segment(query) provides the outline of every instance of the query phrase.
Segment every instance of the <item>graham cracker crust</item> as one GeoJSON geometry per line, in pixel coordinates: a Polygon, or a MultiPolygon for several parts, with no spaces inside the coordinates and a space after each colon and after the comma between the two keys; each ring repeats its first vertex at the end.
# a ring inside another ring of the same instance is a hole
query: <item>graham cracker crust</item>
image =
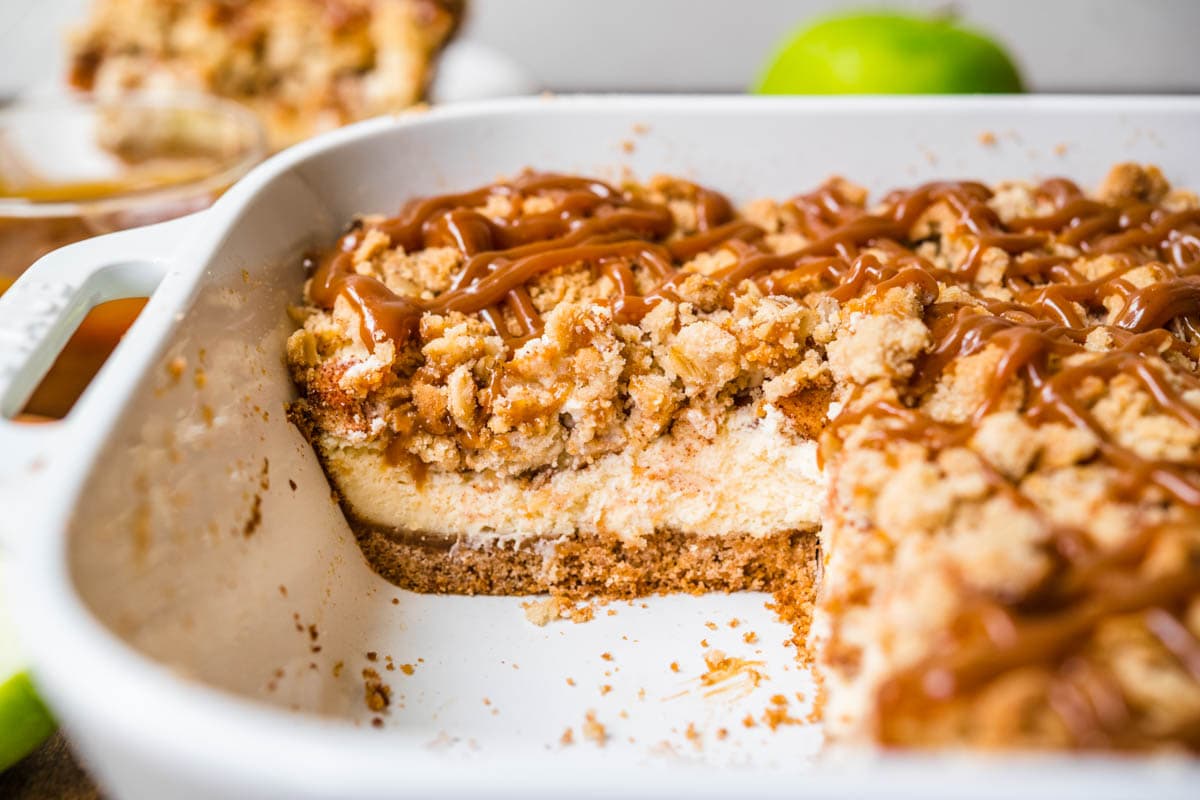
{"type": "Polygon", "coordinates": [[[639,546],[625,542],[616,535],[581,534],[557,540],[530,539],[519,542],[469,546],[430,535],[385,530],[359,522],[351,522],[360,546],[372,568],[389,582],[414,592],[474,595],[523,595],[550,594],[571,599],[628,599],[655,594],[748,591],[773,591],[785,585],[815,587],[818,567],[818,544],[816,531],[788,531],[764,537],[747,535],[709,537],[662,530],[643,538],[639,546]]]}

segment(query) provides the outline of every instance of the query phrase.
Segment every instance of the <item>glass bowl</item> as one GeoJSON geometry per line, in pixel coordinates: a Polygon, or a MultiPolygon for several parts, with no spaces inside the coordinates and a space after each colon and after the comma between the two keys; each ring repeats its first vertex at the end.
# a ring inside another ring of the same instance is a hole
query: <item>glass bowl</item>
{"type": "MultiPolygon", "coordinates": [[[[256,117],[238,104],[206,96],[132,93],[102,100],[74,96],[24,100],[0,108],[0,294],[35,260],[53,249],[96,235],[175,218],[205,208],[266,155],[265,136],[256,117]]],[[[144,305],[145,299],[132,298],[98,305],[85,319],[27,405],[25,419],[61,418],[86,386],[144,305]]]]}

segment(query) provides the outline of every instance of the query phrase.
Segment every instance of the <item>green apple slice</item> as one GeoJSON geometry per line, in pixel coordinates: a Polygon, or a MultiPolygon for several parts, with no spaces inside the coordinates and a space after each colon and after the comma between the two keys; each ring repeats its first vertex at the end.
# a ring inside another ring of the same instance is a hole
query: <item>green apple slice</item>
{"type": "MultiPolygon", "coordinates": [[[[55,729],[55,723],[39,698],[25,669],[26,665],[17,649],[16,637],[0,592],[0,771],[6,769],[29,753],[55,729]]],[[[3,581],[3,559],[0,555],[0,581],[3,581]]]]}

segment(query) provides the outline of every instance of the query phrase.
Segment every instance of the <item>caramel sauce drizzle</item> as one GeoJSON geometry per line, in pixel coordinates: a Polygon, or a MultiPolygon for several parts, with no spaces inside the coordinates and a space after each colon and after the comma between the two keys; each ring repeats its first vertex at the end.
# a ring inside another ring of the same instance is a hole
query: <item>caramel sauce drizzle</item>
{"type": "Polygon", "coordinates": [[[466,193],[422,199],[408,204],[399,215],[373,227],[409,253],[427,247],[456,247],[467,260],[450,288],[431,301],[397,296],[379,279],[354,272],[352,253],[360,242],[361,230],[353,230],[320,260],[308,292],[314,303],[328,309],[340,295],[350,302],[362,319],[361,337],[369,347],[387,338],[402,346],[413,337],[424,313],[479,313],[512,348],[540,334],[542,322],[526,287],[531,280],[554,269],[582,263],[606,272],[619,289],[612,308],[620,320],[635,321],[672,293],[677,261],[733,238],[761,236],[761,230],[744,222],[729,223],[734,213],[725,197],[695,186],[699,231],[693,236],[666,241],[676,226],[667,207],[639,200],[600,181],[553,174],[528,173],[513,181],[495,184],[466,193]],[[519,201],[529,197],[551,197],[555,204],[550,210],[499,221],[474,210],[495,195],[519,201]],[[632,265],[638,266],[659,281],[654,290],[639,295],[632,265]],[[520,330],[514,334],[503,319],[507,308],[520,330]]]}
{"type": "MultiPolygon", "coordinates": [[[[1087,430],[1098,441],[1099,458],[1122,475],[1118,499],[1170,500],[1192,510],[1200,509],[1200,464],[1146,460],[1113,439],[1092,414],[1080,387],[1126,375],[1147,391],[1161,411],[1198,428],[1200,415],[1180,394],[1200,383],[1179,371],[1168,378],[1161,359],[1170,352],[1194,361],[1200,352],[1200,210],[1171,211],[1137,200],[1109,204],[1088,197],[1066,178],[1044,181],[1036,192],[1054,206],[1049,214],[1004,222],[988,204],[992,190],[976,182],[937,182],[890,194],[871,212],[831,182],[784,205],[810,244],[788,254],[774,254],[761,243],[766,231],[735,216],[726,198],[696,185],[697,232],[680,236],[669,209],[594,179],[529,172],[516,179],[465,192],[411,201],[395,216],[372,226],[408,253],[427,247],[454,247],[465,262],[449,289],[429,300],[397,296],[381,280],[355,272],[351,255],[365,231],[354,228],[320,259],[309,287],[310,300],[328,310],[340,296],[358,310],[366,346],[390,339],[401,347],[414,339],[423,313],[478,313],[513,350],[541,333],[542,321],[528,291],[529,282],[554,269],[584,263],[617,287],[610,305],[618,321],[635,322],[664,299],[674,299],[683,264],[701,252],[723,247],[737,256],[733,264],[711,275],[730,291],[750,280],[766,292],[799,296],[823,291],[843,303],[911,285],[920,293],[934,340],[899,402],[860,403],[853,394],[824,436],[822,455],[834,453],[842,430],[872,418],[884,423],[874,439],[909,438],[935,451],[966,443],[983,420],[1020,386],[1020,412],[1033,424],[1055,421],[1087,430]],[[989,394],[962,424],[941,423],[920,412],[919,401],[958,360],[991,346],[1003,352],[989,394]],[[911,235],[915,225],[937,203],[951,209],[955,231],[971,244],[961,263],[942,269],[920,255],[911,235]],[[999,301],[980,292],[979,275],[991,247],[1011,255],[1001,281],[1014,300],[999,301]],[[550,209],[499,220],[476,210],[496,195],[511,200],[516,210],[530,197],[551,199],[550,209]],[[1075,256],[1061,254],[1064,245],[1085,256],[1110,255],[1115,267],[1091,280],[1072,267],[1075,256]],[[1139,287],[1127,276],[1150,262],[1168,277],[1139,287]],[[969,302],[939,302],[940,283],[965,288],[969,302]],[[1086,339],[1101,328],[1116,346],[1089,354],[1086,339]],[[637,272],[651,277],[652,289],[639,293],[637,272]]],[[[1059,665],[1049,702],[1081,744],[1123,745],[1119,731],[1130,713],[1114,682],[1077,657],[1060,664],[1105,616],[1142,613],[1149,631],[1200,681],[1200,645],[1178,618],[1183,604],[1200,590],[1200,563],[1180,574],[1149,580],[1138,576],[1140,556],[1099,562],[1078,530],[1053,529],[1060,566],[1054,580],[1061,596],[1006,605],[984,598],[959,624],[967,630],[937,655],[882,687],[879,699],[884,716],[917,698],[949,700],[1021,665],[1059,665]]],[[[986,464],[993,487],[1023,507],[1034,508],[1017,487],[986,464]]],[[[1177,737],[1200,748],[1199,721],[1177,737]]]]}

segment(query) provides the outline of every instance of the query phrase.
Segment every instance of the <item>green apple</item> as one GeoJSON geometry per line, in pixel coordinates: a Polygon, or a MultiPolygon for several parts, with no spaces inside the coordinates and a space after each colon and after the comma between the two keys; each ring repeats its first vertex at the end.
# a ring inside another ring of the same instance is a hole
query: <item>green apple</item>
{"type": "Polygon", "coordinates": [[[892,94],[1021,93],[1022,81],[1014,62],[999,44],[983,35],[964,28],[951,19],[882,12],[827,17],[792,34],[777,51],[753,89],[760,94],[892,94]]]}
{"type": "MultiPolygon", "coordinates": [[[[0,592],[0,771],[6,769],[30,752],[55,729],[55,723],[37,695],[17,649],[16,638],[0,592]]],[[[0,581],[3,581],[3,558],[0,554],[0,581]]]]}

